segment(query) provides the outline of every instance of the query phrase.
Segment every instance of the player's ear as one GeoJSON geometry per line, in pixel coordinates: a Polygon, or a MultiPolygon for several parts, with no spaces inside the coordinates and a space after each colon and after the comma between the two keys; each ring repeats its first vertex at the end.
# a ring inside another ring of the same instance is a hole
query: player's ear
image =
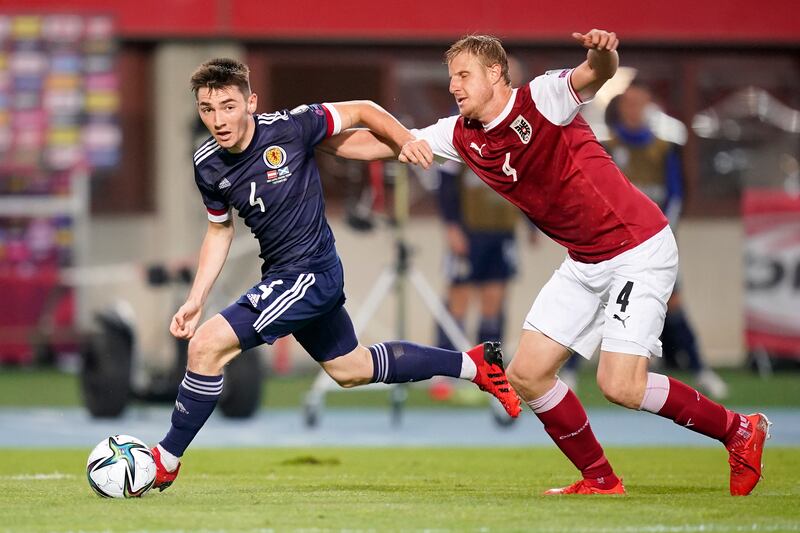
{"type": "Polygon", "coordinates": [[[256,93],[251,93],[249,97],[248,96],[247,105],[247,112],[250,114],[256,113],[255,112],[257,108],[257,97],[256,93]]]}
{"type": "Polygon", "coordinates": [[[489,74],[491,83],[494,84],[498,83],[502,78],[502,68],[500,64],[495,64],[489,67],[489,74]]]}

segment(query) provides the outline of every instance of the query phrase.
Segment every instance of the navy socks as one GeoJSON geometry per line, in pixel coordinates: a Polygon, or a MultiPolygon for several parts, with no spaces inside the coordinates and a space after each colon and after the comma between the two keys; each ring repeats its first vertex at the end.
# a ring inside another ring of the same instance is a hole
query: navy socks
{"type": "Polygon", "coordinates": [[[434,376],[448,376],[458,378],[461,373],[463,356],[461,352],[420,345],[408,342],[398,341],[392,341],[374,345],[369,348],[373,362],[373,382],[394,383],[414,382],[429,379],[434,376]]]}
{"type": "Polygon", "coordinates": [[[172,427],[160,444],[164,449],[177,457],[182,456],[186,449],[214,410],[223,388],[223,375],[209,376],[197,374],[187,370],[179,389],[172,416],[172,427]]]}

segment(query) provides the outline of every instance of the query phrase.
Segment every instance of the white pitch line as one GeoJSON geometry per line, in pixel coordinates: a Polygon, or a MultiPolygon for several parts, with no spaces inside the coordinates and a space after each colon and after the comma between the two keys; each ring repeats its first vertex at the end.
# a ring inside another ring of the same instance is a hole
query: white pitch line
{"type": "Polygon", "coordinates": [[[46,474],[42,473],[32,474],[23,474],[8,476],[0,476],[0,479],[19,481],[42,480],[58,480],[75,478],[75,475],[71,474],[66,474],[57,472],[46,474]]]}
{"type": "Polygon", "coordinates": [[[745,525],[740,524],[735,526],[719,524],[696,524],[676,525],[654,524],[639,526],[630,526],[610,528],[570,529],[573,533],[636,533],[640,532],[647,533],[693,533],[738,532],[753,531],[757,532],[788,531],[800,531],[800,524],[783,524],[779,525],[775,524],[763,525],[753,523],[745,525]]]}
{"type": "MultiPolygon", "coordinates": [[[[679,525],[651,524],[644,526],[633,526],[578,529],[570,526],[562,530],[571,533],[700,533],[733,532],[751,532],[800,531],[800,524],[777,524],[763,525],[751,524],[734,526],[719,524],[693,524],[679,525]]],[[[268,528],[258,529],[212,529],[190,530],[177,529],[165,530],[134,530],[129,533],[275,533],[276,530],[268,528]]],[[[293,530],[296,533],[328,533],[337,531],[341,533],[374,533],[375,529],[350,529],[310,528],[298,528],[293,530]]],[[[445,533],[459,531],[445,528],[437,528],[433,529],[422,529],[420,533],[445,533]]],[[[496,530],[490,527],[481,527],[480,532],[489,533],[496,530]]],[[[81,530],[80,533],[108,533],[108,530],[101,530],[96,532],[81,530]]],[[[541,531],[556,532],[561,530],[545,527],[541,531]]],[[[68,530],[64,533],[74,533],[68,530]]],[[[535,532],[535,528],[529,530],[535,532]]]]}

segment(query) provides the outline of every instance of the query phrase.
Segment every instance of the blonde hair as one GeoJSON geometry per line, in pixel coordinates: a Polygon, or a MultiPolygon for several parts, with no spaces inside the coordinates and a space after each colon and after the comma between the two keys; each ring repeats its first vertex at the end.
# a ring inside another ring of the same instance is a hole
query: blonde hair
{"type": "Polygon", "coordinates": [[[457,56],[462,53],[469,53],[477,57],[485,67],[490,67],[497,64],[501,66],[501,74],[506,84],[510,85],[511,81],[509,73],[508,60],[507,55],[499,39],[488,35],[469,35],[462,38],[452,44],[445,54],[445,62],[448,64],[457,56]]]}

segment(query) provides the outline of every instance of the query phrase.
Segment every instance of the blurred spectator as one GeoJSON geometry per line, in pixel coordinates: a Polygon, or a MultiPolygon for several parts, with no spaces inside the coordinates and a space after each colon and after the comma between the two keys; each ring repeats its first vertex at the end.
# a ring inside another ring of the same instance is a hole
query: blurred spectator
{"type": "MultiPolygon", "coordinates": [[[[648,88],[634,81],[626,91],[612,99],[606,110],[605,119],[611,137],[606,143],[606,149],[623,172],[636,186],[662,208],[674,232],[681,213],[684,193],[684,181],[681,156],[681,146],[665,139],[653,125],[653,116],[662,113],[652,101],[652,96],[648,88]]],[[[672,367],[684,367],[694,373],[697,387],[716,399],[727,397],[727,385],[713,370],[706,365],[699,350],[695,333],[683,308],[678,279],[669,302],[662,337],[664,360],[672,367]]],[[[572,357],[560,374],[562,379],[572,387],[576,379],[575,372],[580,358],[572,357]]]]}

